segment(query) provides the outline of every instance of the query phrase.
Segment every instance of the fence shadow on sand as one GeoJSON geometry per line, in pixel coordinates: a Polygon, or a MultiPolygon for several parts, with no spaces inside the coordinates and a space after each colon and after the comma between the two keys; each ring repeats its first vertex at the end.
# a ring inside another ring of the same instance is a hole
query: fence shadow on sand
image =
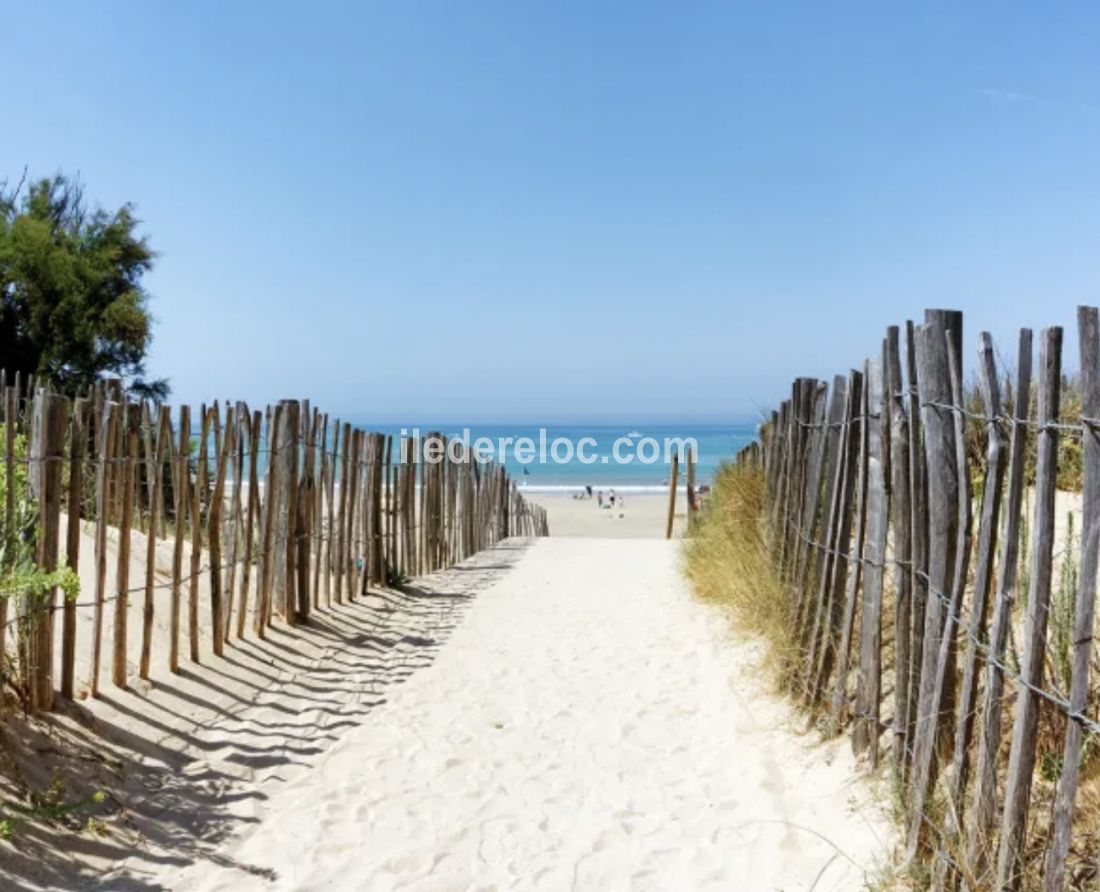
{"type": "Polygon", "coordinates": [[[185,663],[178,675],[156,671],[148,682],[135,679],[128,689],[103,690],[94,702],[65,702],[57,711],[32,718],[14,717],[1,728],[11,760],[0,768],[9,783],[43,790],[57,769],[70,799],[80,791],[104,789],[115,813],[105,834],[56,823],[29,822],[19,828],[15,845],[0,864],[0,886],[10,890],[91,888],[117,890],[160,890],[168,888],[157,878],[167,867],[220,857],[226,866],[252,873],[260,869],[213,854],[224,839],[256,822],[267,790],[310,768],[331,745],[386,700],[394,686],[429,665],[481,592],[504,576],[529,547],[529,540],[510,538],[449,569],[419,579],[398,589],[373,589],[364,597],[313,612],[307,624],[270,627],[266,638],[233,640],[222,658],[205,654],[201,664],[185,663]]]}

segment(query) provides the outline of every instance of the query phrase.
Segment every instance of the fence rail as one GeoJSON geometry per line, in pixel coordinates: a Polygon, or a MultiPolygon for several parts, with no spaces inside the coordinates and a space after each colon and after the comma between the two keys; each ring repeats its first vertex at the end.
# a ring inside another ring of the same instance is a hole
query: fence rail
{"type": "Polygon", "coordinates": [[[980,408],[968,402],[964,389],[963,314],[947,310],[926,310],[924,324],[889,328],[879,350],[858,369],[825,383],[802,377],[736,462],[761,469],[765,482],[771,546],[778,571],[788,587],[792,632],[800,646],[793,686],[807,705],[823,714],[828,731],[849,730],[854,751],[876,765],[884,732],[906,816],[905,853],[912,865],[925,867],[933,889],[1019,889],[1027,881],[1057,892],[1096,872],[1098,827],[1075,823],[1085,741],[1100,732],[1097,691],[1090,686],[1100,523],[1100,317],[1095,307],[1079,308],[1080,406],[1063,407],[1062,329],[1046,328],[1040,335],[1037,384],[1032,383],[1032,331],[1021,330],[1014,377],[998,367],[990,334],[979,337],[977,372],[980,408]],[[1059,465],[1067,436],[1080,440],[1083,481],[1079,541],[1056,543],[1055,504],[1059,465]],[[1055,561],[1078,567],[1070,610],[1051,608],[1055,561]],[[1058,690],[1051,670],[1054,639],[1064,642],[1067,690],[1058,690]],[[1045,780],[1036,770],[1041,745],[1056,770],[1045,780]],[[1030,487],[1033,504],[1028,528],[1024,500],[1030,487]],[[1031,540],[1021,549],[1022,529],[1031,540]]]}
{"type": "Polygon", "coordinates": [[[117,381],[98,382],[86,396],[71,399],[0,372],[4,431],[0,472],[3,491],[0,569],[14,584],[0,594],[0,680],[12,682],[30,711],[52,708],[57,694],[72,699],[77,691],[77,647],[89,649],[87,691],[97,694],[108,661],[111,683],[125,688],[135,675],[147,679],[154,659],[180,672],[181,645],[196,663],[203,647],[220,656],[227,642],[251,634],[261,638],[277,619],[290,625],[308,622],[312,612],[365,596],[371,586],[385,586],[451,566],[509,536],[547,536],[546,511],[525,501],[503,468],[434,433],[419,441],[361,430],[310,407],[309,401],[287,400],[254,412],[243,402],[203,405],[193,419],[191,410],[128,400],[117,381]],[[24,584],[15,563],[19,554],[32,554],[31,570],[51,571],[62,564],[79,573],[82,541],[87,536],[95,555],[91,589],[78,601],[62,597],[54,586],[41,593],[24,584]],[[131,598],[141,599],[140,634],[130,630],[131,598]],[[154,635],[154,624],[168,613],[167,636],[154,635]],[[171,549],[170,570],[158,565],[160,548],[171,549]],[[91,624],[77,624],[78,609],[93,612],[91,624]],[[144,536],[144,556],[131,553],[131,544],[144,536]],[[108,563],[114,558],[113,589],[108,589],[108,563]],[[429,449],[429,436],[445,448],[429,449]],[[90,640],[76,640],[80,628],[90,640]]]}

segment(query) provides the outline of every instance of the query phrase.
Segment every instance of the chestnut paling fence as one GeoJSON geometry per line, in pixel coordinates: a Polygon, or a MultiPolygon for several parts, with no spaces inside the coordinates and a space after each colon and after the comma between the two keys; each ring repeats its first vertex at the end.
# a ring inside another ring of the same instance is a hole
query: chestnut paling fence
{"type": "Polygon", "coordinates": [[[548,535],[545,511],[525,501],[502,466],[477,459],[465,445],[432,433],[419,440],[360,430],[311,408],[308,401],[285,400],[256,412],[243,403],[177,408],[126,399],[117,380],[100,382],[84,397],[71,399],[0,373],[3,437],[0,571],[14,584],[0,595],[0,668],[29,711],[50,709],[57,695],[71,699],[79,687],[95,696],[110,665],[110,681],[123,688],[134,675],[147,679],[156,660],[179,672],[182,646],[187,659],[198,662],[201,650],[219,657],[232,637],[263,636],[272,623],[307,624],[312,613],[366,595],[370,586],[386,586],[451,566],[507,537],[548,535]],[[84,538],[94,552],[94,580],[85,579],[79,602],[53,588],[32,592],[18,563],[22,554],[33,572],[78,567],[84,538]],[[140,605],[140,645],[128,629],[133,601],[140,605]],[[87,654],[87,678],[77,678],[78,648],[87,654]],[[87,609],[94,614],[92,623],[77,624],[77,612],[87,609]],[[167,635],[154,635],[154,625],[167,617],[167,635]],[[108,561],[115,570],[108,589],[108,561]],[[134,539],[146,552],[133,554],[134,539]]]}
{"type": "Polygon", "coordinates": [[[905,815],[905,855],[932,888],[1015,889],[1040,885],[1051,892],[1095,881],[1098,843],[1095,808],[1087,814],[1079,801],[1083,784],[1091,783],[1099,697],[1090,683],[1100,525],[1100,325],[1096,308],[1081,307],[1078,314],[1080,374],[1071,381],[1062,374],[1063,331],[1055,326],[1041,331],[1034,384],[1032,331],[1020,331],[1015,369],[1004,375],[988,333],[979,335],[976,366],[979,400],[966,392],[961,312],[926,310],[924,324],[888,328],[879,352],[831,385],[803,377],[736,461],[754,466],[764,475],[771,548],[787,591],[798,662],[792,673],[795,694],[822,716],[828,732],[848,731],[854,751],[876,765],[884,743],[905,815]],[[1059,464],[1069,457],[1078,463],[1084,481],[1078,526],[1055,527],[1059,464]]]}

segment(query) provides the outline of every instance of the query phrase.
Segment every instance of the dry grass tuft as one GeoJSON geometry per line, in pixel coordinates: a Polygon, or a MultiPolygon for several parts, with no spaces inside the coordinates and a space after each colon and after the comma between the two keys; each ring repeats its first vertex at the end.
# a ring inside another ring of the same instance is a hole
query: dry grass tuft
{"type": "Polygon", "coordinates": [[[765,667],[780,686],[797,652],[790,631],[790,614],[788,593],[779,578],[767,544],[764,508],[765,484],[762,470],[758,467],[725,465],[718,470],[706,507],[685,544],[685,571],[699,597],[725,605],[731,612],[737,635],[760,636],[766,641],[765,667]]]}

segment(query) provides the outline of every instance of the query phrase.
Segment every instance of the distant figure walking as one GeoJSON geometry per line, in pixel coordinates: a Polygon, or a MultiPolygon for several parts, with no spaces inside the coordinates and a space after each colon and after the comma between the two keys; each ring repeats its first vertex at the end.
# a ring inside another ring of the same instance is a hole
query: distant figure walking
{"type": "Polygon", "coordinates": [[[611,489],[609,493],[609,498],[610,506],[612,509],[615,507],[616,499],[616,495],[614,489],[611,489]]]}
{"type": "Polygon", "coordinates": [[[601,489],[597,494],[598,503],[598,507],[602,509],[604,500],[603,496],[603,492],[601,489]]]}
{"type": "Polygon", "coordinates": [[[593,494],[593,490],[591,485],[586,485],[585,489],[587,494],[587,498],[591,498],[593,494]]]}

